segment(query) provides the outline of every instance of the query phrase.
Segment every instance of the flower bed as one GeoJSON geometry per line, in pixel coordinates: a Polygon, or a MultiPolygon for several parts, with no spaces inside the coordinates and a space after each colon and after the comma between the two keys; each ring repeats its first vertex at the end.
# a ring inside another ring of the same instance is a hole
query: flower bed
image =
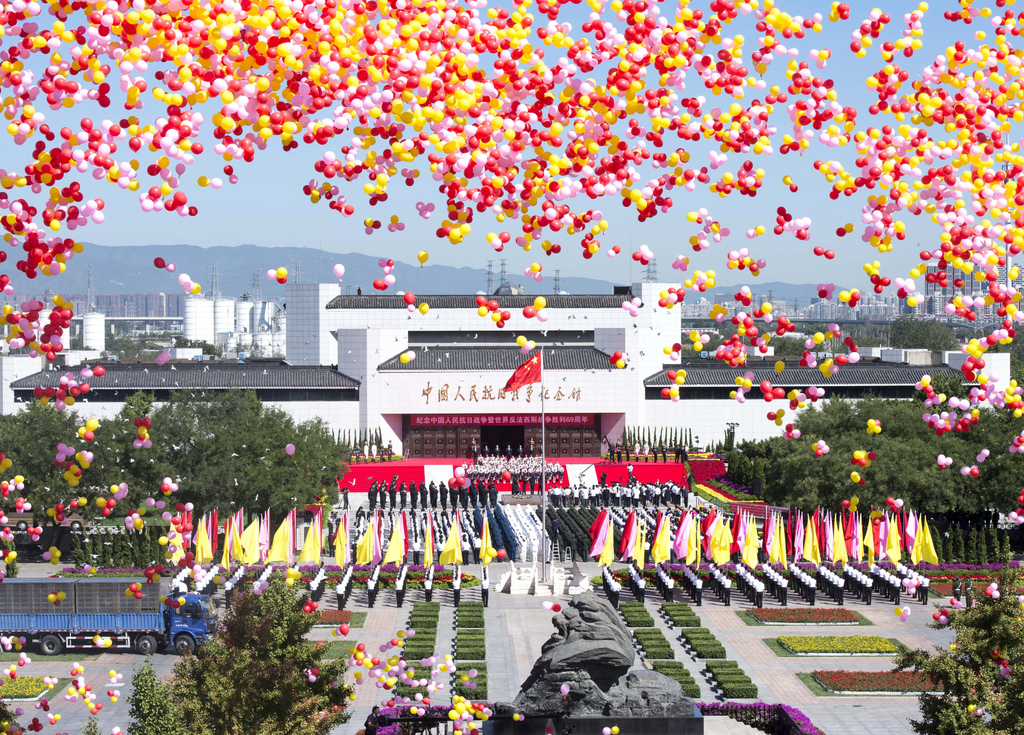
{"type": "Polygon", "coordinates": [[[646,608],[643,602],[624,602],[619,605],[619,611],[625,620],[627,626],[637,628],[653,628],[656,624],[646,608]]]}
{"type": "Polygon", "coordinates": [[[656,628],[637,628],[632,631],[635,638],[641,647],[645,658],[648,659],[674,659],[675,656],[668,641],[660,630],[656,628]]]}
{"type": "Polygon", "coordinates": [[[55,686],[43,683],[43,677],[35,676],[21,676],[13,680],[5,678],[0,685],[0,699],[9,700],[34,700],[55,686]]]}
{"type": "Polygon", "coordinates": [[[750,608],[744,613],[761,624],[779,624],[852,625],[859,625],[860,619],[857,614],[844,608],[750,608]]]}
{"type": "Polygon", "coordinates": [[[899,651],[899,647],[889,640],[880,636],[779,636],[776,641],[787,651],[796,655],[893,655],[899,651]]]}
{"type": "MultiPolygon", "coordinates": [[[[761,731],[775,735],[824,735],[823,731],[813,725],[807,716],[799,710],[782,704],[721,702],[697,702],[696,706],[704,717],[725,716],[761,731]]],[[[390,735],[379,731],[378,735],[390,735]]]]}
{"type": "Polygon", "coordinates": [[[812,676],[825,690],[835,693],[916,693],[941,691],[941,687],[933,682],[922,672],[901,671],[897,672],[887,671],[850,671],[840,670],[834,671],[818,670],[812,672],[812,676]]]}
{"type": "Polygon", "coordinates": [[[84,577],[140,577],[144,576],[144,570],[133,568],[111,568],[95,569],[88,572],[72,567],[68,568],[64,568],[53,576],[60,577],[69,577],[73,578],[84,577]]]}

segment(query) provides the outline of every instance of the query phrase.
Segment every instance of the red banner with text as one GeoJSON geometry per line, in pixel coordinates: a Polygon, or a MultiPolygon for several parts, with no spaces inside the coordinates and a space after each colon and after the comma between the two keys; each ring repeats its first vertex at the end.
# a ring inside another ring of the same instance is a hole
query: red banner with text
{"type": "MultiPolygon", "coordinates": [[[[538,414],[481,414],[479,415],[410,415],[411,426],[415,427],[444,426],[471,426],[475,425],[486,426],[540,425],[542,417],[538,414]]],[[[545,416],[545,424],[549,426],[592,426],[594,422],[594,414],[550,414],[545,416]]]]}

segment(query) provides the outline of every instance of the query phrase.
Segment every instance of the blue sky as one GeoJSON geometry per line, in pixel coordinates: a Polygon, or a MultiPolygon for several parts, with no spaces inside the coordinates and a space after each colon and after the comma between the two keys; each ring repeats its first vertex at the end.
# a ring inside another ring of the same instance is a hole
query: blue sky
{"type": "MultiPolygon", "coordinates": [[[[602,252],[589,261],[582,259],[578,240],[562,239],[562,254],[546,258],[538,246],[528,254],[513,245],[497,255],[485,241],[486,233],[501,229],[488,216],[478,216],[469,239],[457,247],[434,237],[445,206],[428,176],[421,176],[412,189],[393,178],[388,203],[369,207],[360,188],[365,181],[342,185],[348,201],[356,206],[356,215],[345,219],[322,203],[314,207],[300,189],[314,174],[312,165],[325,150],[302,145],[288,154],[273,146],[258,153],[254,164],[234,163],[241,182],[216,191],[194,185],[200,175],[217,176],[224,161],[212,155],[212,147],[182,178],[191,203],[201,206],[198,218],[142,213],[136,195],[89,179],[82,182],[88,196],[102,196],[106,202],[106,223],[76,232],[83,241],[120,246],[184,243],[199,245],[304,245],[340,253],[356,251],[415,263],[416,252],[427,249],[432,263],[483,266],[488,259],[507,258],[512,274],[539,260],[547,275],[560,268],[563,276],[578,275],[625,282],[632,265],[629,252],[645,242],[656,254],[662,278],[674,273],[669,266],[678,254],[689,255],[692,269],[716,269],[722,285],[747,283],[756,288],[757,279],[726,269],[726,252],[749,246],[754,257],[768,260],[759,280],[802,282],[832,281],[841,287],[870,288],[860,268],[864,262],[880,258],[886,275],[903,276],[916,262],[920,247],[934,247],[939,229],[928,220],[908,217],[908,237],[891,253],[881,257],[856,234],[839,240],[834,230],[848,222],[859,223],[860,207],[870,193],[865,190],[835,203],[827,197],[827,185],[811,168],[814,159],[835,157],[851,169],[856,155],[852,145],[831,150],[814,142],[804,155],[749,156],[767,173],[764,186],[755,198],[732,195],[724,200],[700,187],[694,193],[673,189],[674,209],[640,225],[632,208],[624,210],[618,196],[597,202],[570,200],[570,205],[599,207],[610,221],[602,252]],[[694,255],[686,241],[698,229],[685,221],[686,212],[705,206],[733,235],[703,253],[694,255]],[[812,217],[811,242],[771,234],[776,208],[782,205],[796,217],[812,217]],[[395,214],[407,225],[404,232],[391,234],[384,228],[366,237],[362,222],[368,215],[385,223],[395,214]],[[421,219],[414,208],[417,201],[434,202],[436,209],[430,220],[421,219]],[[814,245],[835,249],[839,256],[830,262],[812,255],[814,245]],[[760,223],[769,233],[751,241],[743,233],[760,223]],[[788,173],[801,188],[794,194],[781,181],[788,173]],[[610,260],[603,252],[617,243],[624,252],[610,260]]],[[[821,76],[834,78],[841,103],[858,107],[858,130],[870,123],[867,108],[872,100],[863,81],[884,63],[878,51],[882,41],[900,38],[904,26],[902,14],[916,9],[918,2],[889,2],[882,9],[894,18],[865,59],[857,60],[849,50],[850,35],[874,6],[853,1],[851,20],[834,24],[827,21],[829,2],[779,2],[786,12],[808,16],[820,11],[826,18],[824,31],[796,42],[805,61],[811,48],[831,48],[833,55],[821,76]]],[[[958,2],[933,2],[925,18],[924,48],[903,64],[916,80],[921,69],[959,37],[975,45],[975,31],[992,29],[980,20],[970,27],[944,21],[942,11],[959,8],[958,2]]],[[[46,113],[48,122],[58,127],[89,114],[95,119],[121,117],[116,105],[103,112],[98,108],[46,113]]],[[[745,35],[747,55],[758,45],[751,15],[727,26],[726,33],[745,35]]],[[[5,135],[0,150],[6,168],[24,165],[29,150],[19,151],[5,135]]],[[[690,168],[709,164],[705,143],[685,144],[691,152],[690,168]]],[[[766,82],[784,84],[785,61],[776,60],[765,76],[766,82]]],[[[781,134],[792,130],[784,108],[777,105],[773,121],[781,134]]],[[[577,30],[586,14],[572,5],[562,20],[577,30]]],[[[693,74],[683,95],[710,94],[693,74]]],[[[733,153],[722,171],[735,171],[745,157],[733,153]]],[[[147,100],[143,120],[159,114],[155,101],[147,100]]],[[[730,104],[730,97],[707,102],[705,110],[730,104]]],[[[277,267],[277,263],[256,264],[238,263],[243,269],[277,267]]],[[[549,65],[558,59],[550,47],[545,47],[549,65]]],[[[344,139],[339,135],[330,149],[337,151],[344,139]]],[[[690,7],[707,9],[708,2],[695,2],[690,7]]],[[[665,3],[662,12],[670,12],[676,5],[665,3]]],[[[760,94],[749,90],[745,102],[760,94]]],[[[875,125],[893,122],[880,116],[875,125]]],[[[151,160],[140,156],[144,168],[151,160]]],[[[208,105],[207,118],[215,111],[208,105]]]]}

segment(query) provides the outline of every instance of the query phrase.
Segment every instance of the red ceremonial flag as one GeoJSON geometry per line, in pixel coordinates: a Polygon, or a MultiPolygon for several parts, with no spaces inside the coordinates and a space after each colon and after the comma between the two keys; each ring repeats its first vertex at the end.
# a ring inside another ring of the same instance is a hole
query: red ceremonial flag
{"type": "Polygon", "coordinates": [[[541,359],[540,352],[525,362],[516,369],[506,384],[503,390],[506,392],[517,390],[526,385],[541,382],[541,359]]]}
{"type": "Polygon", "coordinates": [[[211,522],[208,527],[211,534],[211,542],[212,552],[216,553],[218,546],[218,511],[216,508],[212,514],[211,522]]]}
{"type": "Polygon", "coordinates": [[[741,550],[739,541],[740,535],[740,527],[742,523],[741,513],[735,512],[733,517],[732,530],[733,541],[730,547],[730,552],[735,553],[741,550]]]}

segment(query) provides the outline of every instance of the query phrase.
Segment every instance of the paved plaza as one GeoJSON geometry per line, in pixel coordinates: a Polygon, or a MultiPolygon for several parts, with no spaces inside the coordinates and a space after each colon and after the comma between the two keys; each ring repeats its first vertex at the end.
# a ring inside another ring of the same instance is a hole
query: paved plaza
{"type": "MultiPolygon", "coordinates": [[[[737,661],[758,687],[760,701],[785,703],[803,711],[828,735],[876,735],[880,732],[910,735],[909,719],[918,709],[913,696],[815,696],[795,675],[817,669],[884,670],[891,668],[890,657],[777,657],[761,639],[787,634],[876,635],[896,639],[910,647],[947,646],[951,638],[946,631],[930,630],[932,606],[913,605],[913,614],[905,624],[893,614],[894,605],[876,599],[872,607],[851,599],[843,606],[858,612],[874,624],[869,627],[747,626],[736,613],[751,606],[736,595],[730,608],[706,593],[703,606],[694,609],[705,626],[724,644],[729,659],[737,661]]],[[[570,599],[492,593],[485,614],[489,701],[512,701],[553,629],[551,612],[541,606],[545,600],[566,602],[570,599]]],[[[98,718],[101,732],[128,725],[128,695],[132,673],[143,659],[132,653],[82,654],[86,680],[103,693],[98,699],[105,704],[98,718]],[[106,696],[108,671],[113,669],[124,675],[119,702],[111,704],[106,696]]],[[[350,631],[349,640],[365,643],[372,651],[406,626],[412,603],[422,598],[423,592],[411,589],[402,608],[397,608],[394,591],[382,590],[374,608],[368,608],[365,590],[354,590],[349,610],[368,612],[364,627],[350,631]]],[[[661,599],[650,589],[646,607],[672,646],[676,659],[684,663],[700,686],[702,702],[719,699],[702,672],[703,664],[685,651],[677,635],[657,612],[661,599]]],[[[389,700],[389,692],[369,685],[356,686],[351,720],[331,735],[355,735],[372,706],[389,700]]],[[[433,599],[442,603],[438,637],[438,654],[454,653],[454,610],[451,591],[437,590],[433,599]]],[[[70,733],[81,732],[89,716],[84,703],[64,702],[64,691],[54,690],[55,710],[62,715],[58,730],[70,733]]],[[[67,679],[73,661],[51,661],[36,652],[31,663],[18,670],[21,675],[57,675],[67,679]]],[[[159,676],[170,676],[178,656],[169,651],[152,657],[159,676]]],[[[43,576],[54,571],[50,565],[24,565],[23,576],[43,576]]],[[[333,641],[330,628],[314,628],[311,638],[333,641]]],[[[23,703],[25,725],[38,713],[33,703],[23,703]]],[[[480,600],[479,587],[464,590],[462,600],[480,600]]],[[[598,564],[581,564],[584,574],[598,574],[598,564]]],[[[479,576],[479,566],[469,564],[463,570],[479,576]]],[[[500,575],[501,564],[492,567],[492,579],[500,575]]],[[[819,600],[818,607],[835,606],[830,600],[819,600]]],[[[333,595],[325,595],[324,603],[333,608],[333,595]]],[[[688,601],[686,594],[677,591],[677,600],[688,601]]],[[[805,605],[798,599],[792,607],[805,605]]]]}

